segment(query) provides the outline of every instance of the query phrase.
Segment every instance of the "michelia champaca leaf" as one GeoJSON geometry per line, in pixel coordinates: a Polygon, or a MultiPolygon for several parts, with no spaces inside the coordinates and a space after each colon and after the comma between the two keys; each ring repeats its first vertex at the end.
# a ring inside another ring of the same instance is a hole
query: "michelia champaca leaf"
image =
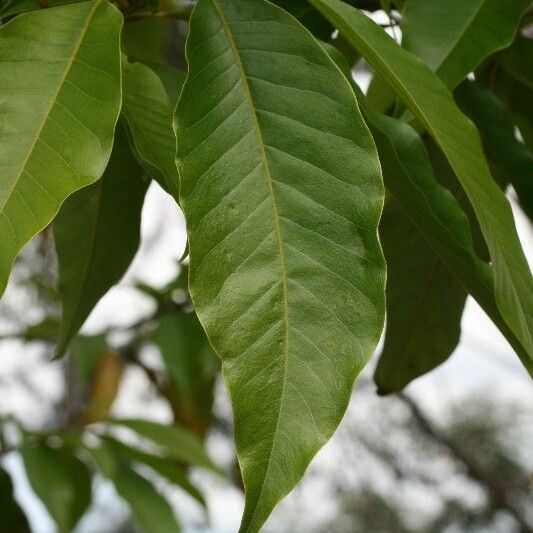
{"type": "Polygon", "coordinates": [[[360,11],[338,0],[309,0],[331,20],[345,37],[391,85],[435,140],[447,158],[465,191],[474,209],[491,255],[495,285],[496,301],[503,317],[529,355],[529,368],[533,362],[533,283],[530,271],[518,238],[510,205],[492,177],[485,159],[478,133],[473,125],[459,110],[445,86],[423,62],[402,48],[368,17],[360,11]]]}
{"type": "Polygon", "coordinates": [[[105,443],[113,449],[120,455],[127,458],[134,464],[148,467],[160,476],[175,485],[180,487],[205,508],[206,506],[206,501],[199,489],[188,480],[186,469],[171,457],[158,455],[142,451],[135,447],[127,445],[111,437],[104,437],[105,443]]]}
{"type": "Polygon", "coordinates": [[[461,204],[442,183],[457,190],[455,175],[436,146],[428,144],[432,149],[431,157],[417,132],[408,124],[384,115],[369,105],[367,99],[352,78],[351,71],[341,53],[329,44],[321,44],[350,82],[378,149],[385,186],[391,195],[380,225],[380,229],[388,269],[387,292],[387,325],[384,348],[376,371],[375,380],[381,395],[398,391],[410,381],[442,363],[451,353],[457,344],[464,297],[460,296],[457,280],[475,298],[512,346],[532,375],[533,367],[527,353],[502,318],[495,301],[491,268],[475,254],[481,237],[478,227],[471,227],[473,220],[464,212],[461,204]],[[407,239],[396,239],[400,230],[420,245],[417,250],[413,245],[411,253],[401,252],[399,245],[406,245],[407,239]],[[402,305],[413,310],[414,319],[409,322],[409,335],[404,334],[406,314],[402,305]],[[439,292],[449,300],[437,306],[435,292],[439,292]],[[431,337],[425,333],[426,322],[433,329],[431,337]],[[432,264],[434,273],[428,277],[427,270],[432,264]],[[413,306],[413,301],[422,298],[420,305],[413,306]],[[443,289],[448,283],[449,291],[445,293],[443,289]],[[402,266],[407,269],[405,273],[400,270],[402,266]],[[448,315],[440,313],[446,308],[448,315]],[[424,337],[429,343],[424,347],[424,337]],[[434,262],[438,257],[441,264],[434,262]]]}
{"type": "Polygon", "coordinates": [[[523,13],[530,4],[530,0],[515,0],[508,2],[497,0],[407,0],[402,11],[402,46],[422,59],[439,77],[448,87],[453,88],[471,72],[490,54],[511,44],[523,13]]]}
{"type": "MultiPolygon", "coordinates": [[[[377,146],[386,187],[406,215],[446,266],[476,300],[510,343],[528,370],[533,374],[533,367],[526,351],[504,321],[496,305],[492,269],[476,255],[472,233],[467,216],[454,196],[435,179],[428,158],[428,154],[419,136],[409,125],[381,114],[366,106],[362,96],[361,105],[377,146]]],[[[383,393],[397,390],[400,377],[382,374],[377,385],[383,393]]],[[[440,345],[439,355],[435,354],[432,365],[444,360],[448,349],[440,345]]],[[[417,376],[406,369],[404,380],[409,373],[412,379],[417,376]]],[[[429,358],[424,369],[429,370],[429,358]]],[[[388,301],[389,312],[393,301],[388,301]]],[[[450,339],[447,346],[454,348],[450,339]]],[[[450,330],[448,339],[453,338],[450,330]]],[[[449,320],[454,323],[450,315],[449,320]]]]}
{"type": "Polygon", "coordinates": [[[150,533],[179,533],[181,529],[169,503],[150,481],[135,471],[129,459],[135,460],[107,439],[103,439],[98,447],[87,447],[86,449],[104,476],[114,484],[116,490],[129,506],[133,519],[143,532],[150,533]]]}
{"type": "MultiPolygon", "coordinates": [[[[162,82],[156,73],[147,66],[140,63],[130,63],[124,59],[123,64],[123,104],[122,111],[130,130],[135,150],[141,163],[149,176],[157,180],[165,190],[177,199],[179,194],[178,175],[175,161],[176,143],[173,127],[173,112],[168,95],[162,82]]],[[[177,76],[174,84],[178,83],[177,76]]]]}
{"type": "Polygon", "coordinates": [[[136,419],[111,419],[110,423],[128,428],[136,433],[144,439],[151,441],[168,457],[172,457],[179,461],[205,468],[217,473],[221,473],[220,469],[216,466],[204,450],[202,443],[194,434],[181,426],[170,424],[163,424],[146,420],[136,419]]]}
{"type": "Polygon", "coordinates": [[[189,72],[177,109],[176,121],[181,202],[187,221],[190,256],[190,290],[198,316],[220,357],[233,403],[237,449],[247,497],[241,531],[257,532],[279,500],[295,486],[314,455],[331,436],[345,412],[355,377],[373,352],[382,329],[384,310],[384,263],[376,232],[383,202],[383,187],[376,150],[347,80],[307,30],[284,11],[263,0],[200,0],[191,18],[187,52],[189,72]]]}
{"type": "Polygon", "coordinates": [[[120,66],[119,37],[122,21],[120,13],[106,1],[97,0],[20,15],[0,28],[0,272],[0,295],[4,290],[14,258],[24,244],[51,222],[65,199],[73,192],[97,180],[103,173],[111,151],[114,130],[120,107],[120,66]]]}
{"type": "Polygon", "coordinates": [[[391,197],[387,201],[380,226],[380,236],[387,264],[387,322],[384,346],[377,365],[374,378],[380,395],[402,390],[409,382],[433,369],[445,361],[457,346],[460,335],[460,324],[467,293],[464,288],[443,262],[433,248],[429,246],[423,234],[411,221],[396,201],[391,197]]]}
{"type": "Polygon", "coordinates": [[[57,351],[58,356],[63,355],[69,344],[101,297],[123,276],[130,264],[139,246],[141,212],[148,183],[143,177],[143,170],[132,155],[122,125],[118,125],[111,160],[101,180],[73,194],[63,205],[54,223],[54,236],[59,266],[59,289],[63,308],[60,335],[57,351]]]}
{"type": "Polygon", "coordinates": [[[71,533],[91,502],[91,474],[85,465],[66,448],[53,448],[43,444],[24,447],[21,452],[29,482],[36,495],[40,498],[57,525],[57,533],[71,533]]]}
{"type": "MultiPolygon", "coordinates": [[[[0,18],[3,18],[25,12],[38,10],[43,8],[39,4],[38,0],[3,0],[0,9],[0,18]]],[[[56,7],[71,3],[75,3],[82,0],[47,0],[47,7],[56,7]]]]}
{"type": "Polygon", "coordinates": [[[111,479],[118,493],[127,503],[130,508],[134,521],[147,533],[179,533],[181,529],[179,524],[168,501],[163,496],[147,479],[139,474],[129,465],[123,462],[118,465],[115,475],[111,479]]]}

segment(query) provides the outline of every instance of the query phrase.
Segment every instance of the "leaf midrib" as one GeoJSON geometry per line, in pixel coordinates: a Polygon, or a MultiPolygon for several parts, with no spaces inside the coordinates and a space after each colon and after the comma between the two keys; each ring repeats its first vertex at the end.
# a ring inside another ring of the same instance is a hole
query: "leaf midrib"
{"type": "Polygon", "coordinates": [[[73,48],[72,53],[69,58],[65,69],[60,79],[55,91],[50,100],[49,104],[42,121],[29,150],[19,169],[11,187],[5,198],[4,202],[0,208],[0,213],[5,213],[5,208],[11,198],[13,193],[16,188],[32,154],[46,124],[58,97],[69,74],[86,34],[93,16],[97,8],[100,4],[102,0],[95,0],[94,5],[88,15],[87,19],[73,48]]]}
{"type": "Polygon", "coordinates": [[[283,352],[283,379],[275,430],[273,434],[267,465],[263,478],[260,491],[249,523],[253,521],[263,492],[270,467],[274,445],[278,432],[282,405],[284,400],[287,380],[289,321],[287,277],[283,247],[280,219],[276,202],[272,178],[263,138],[248,80],[235,39],[232,34],[231,29],[218,0],[211,0],[218,15],[234,56],[235,62],[239,70],[243,91],[249,107],[254,129],[258,142],[260,154],[267,180],[268,190],[272,205],[275,230],[279,249],[280,266],[282,282],[284,318],[285,333],[284,337],[285,341],[283,352]]]}

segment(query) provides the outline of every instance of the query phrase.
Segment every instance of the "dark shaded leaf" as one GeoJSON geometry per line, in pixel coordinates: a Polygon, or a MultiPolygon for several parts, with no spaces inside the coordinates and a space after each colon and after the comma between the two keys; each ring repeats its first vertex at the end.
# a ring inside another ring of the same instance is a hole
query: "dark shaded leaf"
{"type": "Polygon", "coordinates": [[[148,467],[171,483],[180,487],[205,508],[206,504],[204,497],[197,487],[190,482],[183,467],[177,463],[175,459],[146,453],[112,438],[106,436],[105,440],[117,453],[124,456],[129,460],[140,465],[148,467]]]}
{"type": "Polygon", "coordinates": [[[178,533],[181,529],[168,502],[153,486],[149,481],[126,464],[120,464],[112,480],[118,492],[128,504],[132,512],[134,520],[142,529],[145,533],[178,533]]]}
{"type": "Polygon", "coordinates": [[[503,184],[511,183],[517,192],[522,207],[531,220],[533,220],[533,153],[521,142],[516,138],[515,127],[503,103],[492,93],[477,83],[465,82],[455,92],[456,100],[465,113],[472,119],[480,132],[487,157],[495,164],[502,174],[503,184]]]}
{"type": "Polygon", "coordinates": [[[459,342],[461,320],[467,294],[460,282],[450,271],[425,238],[392,197],[386,204],[380,227],[380,234],[388,269],[387,286],[387,321],[384,346],[374,376],[379,395],[400,391],[411,381],[435,368],[448,358],[459,342]]]}
{"type": "Polygon", "coordinates": [[[533,372],[533,284],[530,271],[518,238],[510,205],[492,177],[483,153],[479,136],[472,123],[460,112],[446,88],[425,64],[399,46],[377,25],[361,12],[338,0],[309,0],[331,20],[379,73],[385,77],[417,118],[429,132],[445,155],[466,193],[475,211],[490,252],[493,268],[495,295],[501,314],[509,327],[520,341],[528,355],[527,359],[521,358],[525,366],[533,372]]]}
{"type": "Polygon", "coordinates": [[[18,533],[30,533],[30,529],[28,521],[23,511],[17,502],[14,497],[13,485],[9,474],[0,467],[0,532],[9,533],[7,532],[18,533]]]}
{"type": "Polygon", "coordinates": [[[143,177],[143,171],[132,155],[122,129],[117,127],[115,142],[109,165],[100,181],[73,194],[64,204],[54,223],[54,235],[59,264],[59,286],[63,307],[60,337],[57,354],[63,355],[72,339],[102,296],[125,274],[139,246],[141,211],[148,183],[143,177]]]}
{"type": "Polygon", "coordinates": [[[133,469],[126,457],[122,456],[112,444],[106,440],[97,448],[92,447],[87,449],[102,472],[104,476],[111,480],[120,496],[128,503],[135,522],[139,525],[143,532],[150,533],[178,533],[181,529],[169,503],[149,481],[133,469]]]}

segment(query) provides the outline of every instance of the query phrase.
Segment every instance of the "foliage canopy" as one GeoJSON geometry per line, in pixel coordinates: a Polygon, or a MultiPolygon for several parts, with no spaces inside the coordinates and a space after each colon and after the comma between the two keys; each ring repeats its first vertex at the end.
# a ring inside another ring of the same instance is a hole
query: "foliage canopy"
{"type": "Polygon", "coordinates": [[[58,297],[63,309],[59,322],[46,321],[20,333],[21,338],[53,340],[58,358],[66,354],[86,371],[90,401],[77,424],[43,435],[22,430],[21,451],[32,485],[63,532],[72,530],[90,502],[90,471],[97,470],[113,481],[145,531],[176,531],[179,527],[168,503],[134,465],[145,465],[203,502],[202,496],[186,477],[187,464],[219,472],[200,444],[209,425],[218,354],[233,406],[237,450],[246,500],[241,532],[258,532],[278,502],[296,485],[314,456],[340,424],[355,380],[375,350],[388,317],[374,379],[381,394],[396,392],[445,361],[458,345],[465,299],[470,293],[504,335],[529,373],[533,373],[533,285],[508,198],[513,190],[526,216],[530,216],[533,193],[532,45],[530,0],[351,0],[119,0],[4,0],[0,15],[0,291],[4,292],[15,257],[30,239],[52,226],[58,262],[58,297]],[[138,248],[143,200],[152,179],[171,195],[187,220],[188,258],[180,276],[166,288],[139,286],[157,305],[148,335],[159,347],[170,379],[165,390],[178,426],[108,418],[124,359],[130,358],[145,330],[132,328],[133,342],[117,348],[103,336],[89,338],[78,332],[96,304],[125,274],[138,248]],[[115,436],[116,425],[152,442],[158,453],[131,446],[115,436]],[[373,73],[369,88],[364,93],[351,73],[363,65],[373,73]],[[187,28],[187,46],[173,46],[180,29],[187,28]],[[88,444],[85,431],[91,431],[99,444],[88,444]]]}

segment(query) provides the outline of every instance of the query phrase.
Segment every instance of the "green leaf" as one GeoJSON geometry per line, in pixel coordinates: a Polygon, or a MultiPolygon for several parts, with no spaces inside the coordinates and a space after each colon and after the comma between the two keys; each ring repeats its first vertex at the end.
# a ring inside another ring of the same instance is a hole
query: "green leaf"
{"type": "Polygon", "coordinates": [[[467,294],[460,282],[450,271],[440,257],[428,243],[425,236],[412,222],[393,198],[388,198],[380,226],[380,234],[387,264],[387,321],[384,346],[374,376],[379,395],[400,391],[411,381],[435,368],[446,360],[457,346],[459,340],[461,320],[467,294]]]}
{"type": "Polygon", "coordinates": [[[512,113],[523,137],[530,150],[533,150],[533,107],[531,103],[533,96],[533,41],[519,34],[510,47],[494,56],[495,64],[488,69],[487,76],[487,82],[490,86],[506,104],[512,113]]]}
{"type": "Polygon", "coordinates": [[[472,123],[459,111],[450,94],[440,80],[417,58],[397,45],[381,28],[361,12],[337,0],[309,0],[333,22],[350,42],[369,62],[378,73],[384,76],[431,135],[446,156],[474,208],[491,255],[495,285],[496,301],[503,317],[529,355],[529,360],[523,363],[533,369],[533,287],[532,278],[517,235],[510,205],[490,174],[482,149],[478,133],[472,123]]]}
{"type": "Polygon", "coordinates": [[[410,381],[442,363],[451,353],[457,343],[465,292],[460,286],[466,287],[484,308],[527,365],[528,359],[521,346],[505,324],[495,304],[490,267],[476,257],[469,221],[459,202],[440,182],[457,189],[453,172],[440,152],[438,159],[434,152],[437,148],[432,145],[431,163],[421,138],[409,125],[385,116],[371,107],[352,77],[350,69],[342,56],[329,45],[322,44],[352,85],[366,120],[371,130],[378,149],[385,184],[390,194],[380,227],[388,268],[387,297],[387,326],[384,350],[379,361],[375,377],[379,392],[385,394],[398,391],[410,381]],[[449,291],[440,291],[449,304],[427,305],[434,301],[433,293],[447,284],[449,291]],[[405,309],[412,309],[411,315],[417,320],[404,329],[405,309]],[[436,338],[426,338],[425,325],[432,325],[436,338]],[[397,238],[396,232],[411,235],[411,239],[397,238]],[[410,253],[401,252],[407,242],[412,249],[410,253]],[[439,182],[433,174],[432,163],[439,175],[439,182]],[[433,313],[442,320],[437,322],[428,314],[433,313]],[[449,311],[449,315],[440,315],[444,308],[449,311]],[[403,340],[410,340],[411,346],[403,344],[403,340]],[[408,263],[404,271],[402,262],[408,263]],[[428,276],[430,268],[435,272],[428,276]],[[420,238],[426,240],[421,246],[420,238]]]}
{"type": "Polygon", "coordinates": [[[150,482],[132,468],[130,464],[109,441],[105,440],[96,448],[88,447],[87,449],[104,475],[112,481],[121,497],[128,503],[134,519],[144,533],[178,533],[180,528],[172,509],[167,501],[154,487],[150,482]]]}
{"type": "Polygon", "coordinates": [[[498,0],[407,0],[402,11],[402,46],[422,59],[439,77],[450,88],[454,88],[490,54],[511,44],[523,13],[530,6],[531,0],[514,0],[510,2],[498,0]]]}
{"type": "Polygon", "coordinates": [[[26,447],[22,449],[22,456],[30,483],[37,496],[41,499],[58,526],[59,533],[70,533],[89,505],[91,498],[91,474],[84,464],[65,448],[53,448],[42,444],[32,447],[26,447]]]}
{"type": "MultiPolygon", "coordinates": [[[[491,267],[479,259],[476,255],[468,219],[458,202],[451,193],[434,179],[424,146],[416,133],[409,125],[379,114],[364,104],[362,99],[361,104],[377,145],[386,186],[411,221],[442,261],[480,305],[511,344],[531,374],[533,369],[527,354],[501,316],[495,301],[493,276],[491,267]]],[[[383,392],[392,386],[381,381],[380,386],[383,392]]]]}
{"type": "Polygon", "coordinates": [[[257,532],[279,500],[295,486],[315,454],[333,434],[347,406],[355,378],[373,352],[382,329],[384,309],[384,262],[377,238],[377,227],[383,203],[383,187],[376,150],[348,82],[311,35],[287,13],[263,0],[200,0],[191,18],[187,52],[189,72],[177,110],[178,164],[181,181],[180,200],[187,220],[190,256],[190,291],[199,318],[223,364],[224,375],[232,398],[238,454],[246,492],[246,504],[241,531],[257,532]]]}
{"type": "Polygon", "coordinates": [[[169,66],[149,61],[141,61],[144,64],[154,71],[160,79],[167,93],[172,110],[174,110],[178,101],[182,87],[185,81],[186,73],[169,66]]]}
{"type": "Polygon", "coordinates": [[[180,487],[204,507],[206,507],[205,499],[199,489],[190,482],[182,466],[176,463],[175,459],[167,457],[163,457],[143,452],[135,448],[126,445],[119,441],[105,436],[105,442],[109,444],[117,453],[126,457],[134,463],[148,467],[171,483],[180,487]]]}
{"type": "Polygon", "coordinates": [[[41,342],[44,340],[56,342],[59,329],[59,321],[54,317],[48,316],[39,322],[31,324],[23,331],[16,336],[28,342],[36,341],[41,342]]]}
{"type": "Polygon", "coordinates": [[[157,329],[153,332],[151,339],[158,346],[173,385],[173,409],[178,417],[178,422],[185,425],[199,435],[204,435],[211,423],[215,379],[219,369],[219,360],[211,348],[195,313],[191,312],[180,311],[162,316],[157,329]]]}
{"type": "Polygon", "coordinates": [[[112,419],[109,424],[124,426],[135,432],[139,436],[150,441],[158,446],[163,454],[185,463],[202,467],[209,469],[217,473],[221,473],[220,469],[216,466],[206,453],[203,448],[201,441],[195,437],[192,433],[182,428],[175,425],[167,425],[146,420],[134,419],[112,419]]]}
{"type": "Polygon", "coordinates": [[[150,533],[178,533],[181,529],[168,502],[153,486],[150,482],[126,464],[120,464],[116,473],[112,480],[118,492],[129,505],[136,523],[141,527],[143,532],[150,533]]]}
{"type": "Polygon", "coordinates": [[[366,115],[379,151],[386,186],[398,200],[389,199],[379,228],[388,268],[387,287],[387,323],[384,347],[375,372],[374,379],[381,395],[401,390],[411,381],[436,367],[447,359],[459,342],[461,317],[467,295],[461,281],[476,294],[490,292],[490,279],[487,266],[475,257],[468,221],[454,197],[436,181],[427,153],[421,140],[413,129],[406,124],[381,116],[376,112],[365,107],[366,115]],[[482,284],[488,278],[489,291],[482,284]]]}
{"type": "Polygon", "coordinates": [[[30,533],[31,531],[26,516],[14,497],[13,490],[13,485],[10,476],[4,469],[0,468],[0,531],[4,532],[23,533],[30,533]]]}
{"type": "Polygon", "coordinates": [[[394,115],[395,109],[395,105],[397,102],[397,96],[393,88],[385,80],[382,76],[375,74],[370,83],[366,95],[367,102],[376,109],[384,113],[394,115]]]}
{"type": "Polygon", "coordinates": [[[524,210],[532,221],[533,219],[533,153],[521,142],[516,138],[515,127],[503,103],[490,91],[477,83],[465,82],[455,92],[455,99],[463,110],[477,126],[481,136],[487,157],[496,165],[503,175],[505,185],[510,182],[515,189],[524,210]]]}
{"type": "MultiPolygon", "coordinates": [[[[39,10],[43,8],[39,4],[38,0],[4,0],[4,5],[0,9],[0,18],[4,18],[26,12],[31,11],[39,10]]],[[[66,4],[81,2],[83,0],[46,0],[49,7],[55,7],[62,6],[66,4]]]]}
{"type": "Polygon", "coordinates": [[[0,139],[0,167],[2,171],[0,186],[0,295],[4,290],[14,258],[25,243],[50,223],[65,199],[73,192],[97,180],[103,173],[111,151],[114,129],[120,107],[120,70],[119,37],[122,21],[120,13],[105,0],[87,2],[20,15],[0,28],[0,139]]]}
{"type": "Polygon", "coordinates": [[[59,265],[59,286],[63,307],[63,314],[57,354],[63,355],[72,339],[102,296],[124,275],[138,249],[140,234],[140,217],[148,182],[143,179],[143,171],[131,153],[122,128],[118,126],[111,159],[102,179],[70,196],[62,207],[54,223],[54,235],[59,265]]]}
{"type": "MultiPolygon", "coordinates": [[[[129,127],[133,141],[134,148],[140,162],[149,176],[157,180],[165,190],[177,199],[179,194],[179,180],[175,161],[176,141],[173,129],[173,113],[167,93],[161,80],[150,68],[140,63],[130,63],[123,60],[123,103],[122,112],[129,127]]],[[[178,78],[174,83],[178,85],[178,78]]]]}

